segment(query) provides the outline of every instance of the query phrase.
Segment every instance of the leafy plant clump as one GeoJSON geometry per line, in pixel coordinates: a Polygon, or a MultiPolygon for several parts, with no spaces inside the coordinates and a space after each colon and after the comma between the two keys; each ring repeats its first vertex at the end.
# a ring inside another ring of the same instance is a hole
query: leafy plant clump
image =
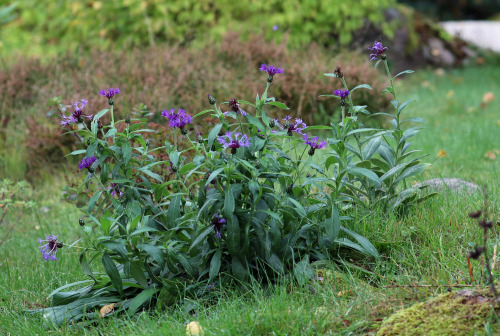
{"type": "MultiPolygon", "coordinates": [[[[78,168],[87,175],[80,189],[90,196],[81,223],[86,247],[70,246],[83,249],[79,259],[82,270],[90,279],[63,286],[51,293],[52,307],[34,311],[44,313],[44,317],[58,323],[100,316],[95,309],[102,307],[109,315],[111,304],[119,312],[131,314],[151,305],[168,306],[187,298],[210,298],[215,291],[232,286],[236,283],[290,281],[303,285],[313,277],[313,263],[337,258],[348,249],[370,258],[379,259],[379,253],[369,241],[347,227],[353,210],[379,208],[402,211],[422,199],[418,189],[407,188],[406,180],[427,168],[413,156],[408,140],[419,132],[417,128],[403,128],[404,123],[418,120],[402,120],[401,113],[408,103],[397,100],[394,79],[390,73],[385,53],[387,49],[376,41],[371,58],[385,65],[390,84],[385,91],[393,96],[394,114],[387,114],[392,120],[392,128],[385,130],[364,127],[358,118],[359,113],[368,113],[366,106],[354,105],[354,96],[359,90],[372,88],[365,84],[350,89],[340,67],[327,76],[338,78],[344,87],[327,96],[339,100],[342,119],[327,126],[309,126],[301,119],[284,115],[272,119],[267,113],[271,106],[286,110],[287,106],[270,96],[271,83],[285,71],[277,66],[262,64],[259,70],[266,74],[267,81],[263,92],[256,96],[255,103],[234,98],[220,104],[208,94],[208,102],[212,107],[193,116],[181,108],[165,110],[161,113],[173,133],[172,141],[166,141],[158,147],[151,146],[145,119],[137,118],[114,119],[114,107],[124,94],[116,87],[98,92],[108,100],[109,107],[95,114],[86,110],[87,100],[82,99],[74,103],[72,114],[61,114],[61,124],[77,137],[84,148],[70,153],[83,156],[78,168]],[[218,121],[207,134],[192,134],[190,126],[209,113],[218,121]],[[324,140],[310,133],[316,130],[329,130],[333,136],[324,140]],[[157,171],[170,171],[173,177],[166,180],[157,171]],[[77,285],[86,285],[80,289],[68,292],[62,291],[77,285]],[[166,152],[166,159],[158,160],[157,152],[166,152]],[[110,124],[102,122],[105,115],[110,115],[110,124]],[[102,267],[94,267],[100,260],[102,267]]],[[[40,240],[42,256],[47,260],[56,260],[56,251],[66,246],[55,236],[40,240]]]]}

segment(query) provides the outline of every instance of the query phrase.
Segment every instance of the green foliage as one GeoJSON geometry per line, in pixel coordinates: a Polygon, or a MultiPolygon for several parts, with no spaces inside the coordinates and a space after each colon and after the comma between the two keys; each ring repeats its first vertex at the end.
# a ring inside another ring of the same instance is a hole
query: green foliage
{"type": "MultiPolygon", "coordinates": [[[[254,33],[263,31],[268,39],[282,39],[286,33],[290,45],[295,47],[314,42],[324,45],[346,44],[351,42],[353,33],[363,27],[367,19],[382,26],[385,34],[391,36],[395,28],[386,24],[383,10],[395,5],[396,0],[358,0],[351,2],[340,0],[318,1],[313,0],[301,1],[294,0],[244,1],[223,0],[219,1],[206,0],[196,1],[174,0],[169,1],[147,0],[90,1],[64,0],[46,3],[32,0],[27,0],[20,3],[18,7],[19,18],[5,32],[3,37],[7,39],[13,34],[20,40],[45,46],[59,44],[71,49],[90,46],[121,47],[152,45],[161,41],[189,42],[194,40],[203,41],[206,37],[218,40],[228,31],[235,30],[254,33]],[[273,25],[278,25],[278,30],[273,32],[273,25]]],[[[19,43],[11,39],[10,43],[19,43]]]]}
{"type": "MultiPolygon", "coordinates": [[[[82,223],[87,246],[80,256],[81,270],[91,278],[86,287],[70,292],[61,291],[71,286],[84,284],[80,282],[61,287],[51,294],[53,309],[41,309],[45,317],[58,324],[69,319],[76,321],[84,317],[88,309],[114,303],[119,307],[116,311],[131,314],[151,305],[169,306],[186,298],[205,297],[210,300],[213,283],[229,286],[235,279],[238,283],[292,281],[303,286],[314,277],[313,264],[337,258],[347,252],[379,259],[378,251],[369,240],[346,227],[351,208],[389,206],[393,209],[404,209],[419,197],[416,189],[398,189],[398,184],[422,171],[426,165],[418,165],[418,159],[410,159],[405,140],[417,133],[413,129],[401,130],[400,114],[406,104],[395,101],[394,130],[365,129],[357,120],[357,113],[368,113],[365,106],[353,105],[352,92],[369,86],[364,84],[352,89],[348,99],[341,98],[342,121],[328,126],[306,126],[301,119],[283,118],[283,122],[268,116],[269,108],[289,109],[286,105],[269,96],[273,75],[269,74],[264,92],[256,96],[255,103],[233,99],[227,102],[230,111],[224,112],[214,99],[208,99],[213,108],[198,113],[194,119],[209,114],[219,121],[205,137],[198,133],[194,142],[186,125],[192,122],[181,109],[164,113],[173,129],[173,144],[166,140],[160,147],[152,147],[148,139],[147,119],[127,118],[115,122],[114,109],[121,96],[108,100],[110,107],[95,114],[87,124],[81,110],[85,104],[75,106],[76,113],[69,132],[77,135],[85,149],[73,151],[72,155],[86,154],[79,167],[87,174],[80,190],[85,190],[89,198],[85,208],[87,224],[82,223]],[[334,137],[324,142],[305,134],[318,129],[331,129],[334,137]],[[313,163],[313,156],[323,151],[325,146],[332,150],[321,164],[313,163]],[[101,260],[104,272],[95,270],[87,260],[101,260]],[[157,172],[170,169],[174,178],[166,179],[157,172]],[[164,151],[168,158],[160,160],[151,153],[164,151]],[[105,114],[110,116],[110,125],[103,122],[105,114]],[[371,162],[382,162],[381,158],[387,162],[371,167],[371,162]],[[304,142],[293,136],[302,134],[304,142]]],[[[391,85],[386,89],[395,96],[393,79],[388,71],[391,85]]],[[[342,83],[348,89],[342,75],[342,83]]]]}

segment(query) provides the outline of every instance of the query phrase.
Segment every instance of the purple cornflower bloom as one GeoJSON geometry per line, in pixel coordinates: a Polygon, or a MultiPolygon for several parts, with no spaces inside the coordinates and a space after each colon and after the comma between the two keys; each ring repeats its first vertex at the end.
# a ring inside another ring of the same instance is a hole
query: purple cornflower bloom
{"type": "Polygon", "coordinates": [[[237,149],[241,147],[248,147],[250,146],[250,142],[247,135],[243,135],[243,134],[238,132],[234,133],[230,131],[228,131],[225,135],[218,137],[217,140],[225,149],[227,148],[231,148],[231,154],[235,154],[237,149]],[[234,134],[234,139],[233,137],[234,134]]]}
{"type": "Polygon", "coordinates": [[[375,41],[372,47],[367,49],[369,49],[374,53],[370,54],[370,61],[375,60],[379,57],[382,56],[382,59],[384,59],[385,55],[384,56],[385,52],[388,48],[383,46],[381,41],[375,41]]]}
{"type": "Polygon", "coordinates": [[[59,237],[55,235],[53,236],[46,236],[46,239],[44,240],[40,238],[38,241],[41,246],[40,247],[40,251],[44,259],[48,261],[49,260],[53,261],[58,260],[60,260],[56,257],[57,249],[63,247],[63,243],[61,242],[57,242],[57,237],[59,237]],[[42,243],[47,242],[44,244],[42,243]]]}
{"type": "Polygon", "coordinates": [[[169,126],[175,128],[180,128],[182,132],[184,132],[185,126],[190,123],[192,123],[192,116],[186,113],[183,109],[179,108],[177,112],[175,112],[175,109],[171,109],[171,110],[167,112],[166,110],[162,111],[161,115],[165,117],[169,120],[169,126]]]}
{"type": "Polygon", "coordinates": [[[273,25],[272,29],[273,31],[277,31],[279,28],[279,26],[277,25],[273,25]]]}
{"type": "Polygon", "coordinates": [[[344,89],[334,90],[334,95],[338,96],[339,97],[343,100],[349,96],[350,92],[349,90],[344,89]]]}
{"type": "Polygon", "coordinates": [[[283,69],[276,66],[271,65],[267,66],[266,64],[261,64],[260,68],[258,69],[261,71],[265,71],[267,72],[269,76],[274,76],[275,74],[284,73],[284,71],[283,69]]]}
{"type": "Polygon", "coordinates": [[[108,187],[108,191],[111,191],[111,195],[121,197],[124,193],[121,191],[119,186],[118,183],[113,183],[108,187]]]}
{"type": "Polygon", "coordinates": [[[89,157],[86,157],[81,160],[78,165],[80,170],[87,168],[89,169],[89,173],[91,171],[91,167],[93,163],[97,161],[97,158],[93,156],[89,157]]]}
{"type": "Polygon", "coordinates": [[[306,134],[304,134],[303,137],[304,143],[305,145],[309,145],[311,147],[308,153],[312,156],[314,153],[316,149],[320,149],[326,147],[326,141],[320,141],[318,137],[314,137],[308,138],[310,137],[306,134]]]}
{"type": "Polygon", "coordinates": [[[304,130],[307,126],[303,121],[302,119],[298,118],[296,118],[294,123],[290,123],[291,118],[290,116],[286,116],[283,120],[285,120],[285,123],[284,128],[287,129],[287,135],[292,136],[292,132],[296,132],[297,133],[302,134],[303,128],[304,130]]]}
{"type": "MultiPolygon", "coordinates": [[[[246,114],[246,112],[241,109],[238,102],[236,98],[233,98],[229,100],[228,103],[230,110],[236,113],[238,113],[238,112],[243,116],[247,115],[246,114]]],[[[228,112],[224,112],[224,116],[225,114],[226,116],[229,111],[228,112]]]]}
{"type": "Polygon", "coordinates": [[[221,238],[221,232],[223,225],[227,223],[226,219],[222,218],[219,213],[216,213],[213,218],[211,222],[211,223],[214,227],[214,229],[216,232],[215,237],[217,238],[221,238]]]}
{"type": "Polygon", "coordinates": [[[62,119],[61,121],[61,125],[66,126],[72,123],[83,122],[83,117],[87,118],[92,119],[93,115],[88,116],[83,113],[83,109],[86,105],[88,102],[88,100],[82,99],[79,101],[73,102],[72,105],[74,109],[73,113],[69,116],[61,115],[62,119]]]}
{"type": "Polygon", "coordinates": [[[113,88],[108,89],[110,90],[100,90],[98,93],[99,95],[107,97],[109,99],[113,98],[116,94],[120,93],[120,89],[118,88],[113,89],[113,88]]]}

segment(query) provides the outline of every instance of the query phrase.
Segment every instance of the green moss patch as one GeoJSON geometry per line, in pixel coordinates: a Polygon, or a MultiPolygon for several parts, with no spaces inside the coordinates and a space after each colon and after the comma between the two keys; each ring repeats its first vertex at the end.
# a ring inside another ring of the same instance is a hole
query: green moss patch
{"type": "MultiPolygon", "coordinates": [[[[438,335],[442,336],[449,335],[481,335],[485,333],[484,324],[492,314],[495,303],[494,299],[487,289],[479,290],[464,290],[440,295],[428,301],[416,304],[409,308],[400,311],[385,320],[378,332],[376,336],[405,335],[438,335]]],[[[497,301],[495,311],[500,314],[500,305],[497,301]]]]}

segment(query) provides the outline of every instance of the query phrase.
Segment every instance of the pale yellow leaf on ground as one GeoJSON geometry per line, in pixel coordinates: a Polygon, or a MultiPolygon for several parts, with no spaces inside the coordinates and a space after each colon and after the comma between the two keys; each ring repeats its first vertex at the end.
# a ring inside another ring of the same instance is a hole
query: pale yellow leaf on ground
{"type": "Polygon", "coordinates": [[[445,150],[439,150],[437,156],[438,158],[442,157],[446,157],[447,156],[447,152],[446,154],[445,150]]]}
{"type": "Polygon", "coordinates": [[[191,336],[200,336],[204,335],[204,333],[203,329],[199,323],[200,322],[195,321],[191,321],[186,327],[186,335],[191,336]]]}
{"type": "Polygon", "coordinates": [[[115,304],[116,303],[114,303],[107,305],[103,306],[100,310],[100,317],[104,317],[113,311],[115,304]]]}
{"type": "Polygon", "coordinates": [[[496,159],[496,155],[495,153],[491,151],[487,151],[485,155],[485,157],[491,160],[495,160],[496,159]]]}
{"type": "Polygon", "coordinates": [[[487,104],[493,101],[495,97],[493,92],[488,92],[483,95],[482,102],[485,104],[487,104]]]}

